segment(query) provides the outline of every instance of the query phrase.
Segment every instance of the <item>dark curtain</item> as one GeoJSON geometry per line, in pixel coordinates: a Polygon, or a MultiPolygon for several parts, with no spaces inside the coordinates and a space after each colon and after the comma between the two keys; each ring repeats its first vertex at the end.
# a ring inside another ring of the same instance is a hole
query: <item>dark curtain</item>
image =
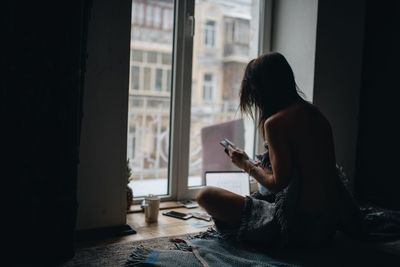
{"type": "Polygon", "coordinates": [[[400,131],[398,125],[399,120],[398,115],[399,100],[398,95],[399,87],[400,39],[399,41],[400,31],[398,25],[400,25],[400,5],[398,1],[392,1],[382,4],[369,0],[366,4],[365,29],[364,42],[362,85],[360,95],[359,134],[358,138],[355,189],[361,200],[387,208],[400,210],[400,184],[399,165],[400,131]]]}
{"type": "Polygon", "coordinates": [[[83,86],[86,52],[86,33],[90,10],[90,1],[81,0],[61,1],[16,1],[8,0],[1,3],[2,36],[1,41],[2,45],[1,112],[2,136],[1,141],[2,159],[1,177],[4,193],[2,221],[7,224],[3,229],[7,260],[13,263],[28,263],[52,264],[72,257],[74,253],[74,238],[77,209],[77,169],[79,161],[79,144],[82,113],[83,86]]]}

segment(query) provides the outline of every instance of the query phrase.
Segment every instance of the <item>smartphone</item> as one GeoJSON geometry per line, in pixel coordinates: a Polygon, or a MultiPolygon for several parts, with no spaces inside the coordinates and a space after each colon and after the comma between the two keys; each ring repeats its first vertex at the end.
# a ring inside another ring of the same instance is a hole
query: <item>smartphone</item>
{"type": "Polygon", "coordinates": [[[190,209],[199,207],[197,206],[199,205],[195,202],[190,200],[183,200],[179,202],[183,204],[185,208],[190,209]]]}
{"type": "Polygon", "coordinates": [[[225,138],[224,139],[220,141],[220,144],[226,149],[228,149],[228,146],[236,147],[231,141],[225,138]]]}
{"type": "Polygon", "coordinates": [[[186,220],[192,217],[193,217],[193,215],[180,212],[174,211],[166,211],[168,212],[164,212],[161,214],[168,216],[184,220],[186,220]]]}
{"type": "MultiPolygon", "coordinates": [[[[228,150],[227,151],[228,147],[229,146],[236,147],[236,145],[234,144],[229,140],[225,138],[224,139],[220,141],[220,143],[225,149],[225,153],[229,155],[228,150]]],[[[257,163],[256,161],[250,158],[249,157],[249,161],[254,165],[258,164],[257,163]]]]}

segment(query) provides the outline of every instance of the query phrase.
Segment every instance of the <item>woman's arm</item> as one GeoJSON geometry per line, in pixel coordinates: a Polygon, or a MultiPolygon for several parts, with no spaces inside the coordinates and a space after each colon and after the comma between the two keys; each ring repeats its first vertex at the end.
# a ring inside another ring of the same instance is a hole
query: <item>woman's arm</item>
{"type": "Polygon", "coordinates": [[[232,148],[228,151],[233,163],[253,177],[261,184],[273,192],[278,192],[284,189],[289,184],[292,174],[292,158],[289,139],[281,121],[273,119],[271,120],[267,120],[264,125],[264,131],[269,147],[269,154],[272,170],[259,165],[251,163],[246,153],[239,149],[232,148]]]}

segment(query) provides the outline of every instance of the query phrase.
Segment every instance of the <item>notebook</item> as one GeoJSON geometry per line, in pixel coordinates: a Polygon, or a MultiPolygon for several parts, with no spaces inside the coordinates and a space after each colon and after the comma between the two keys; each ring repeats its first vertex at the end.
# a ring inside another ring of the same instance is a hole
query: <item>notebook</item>
{"type": "Polygon", "coordinates": [[[206,186],[213,186],[221,188],[243,196],[250,195],[250,184],[249,175],[242,171],[205,171],[205,182],[206,186]]]}

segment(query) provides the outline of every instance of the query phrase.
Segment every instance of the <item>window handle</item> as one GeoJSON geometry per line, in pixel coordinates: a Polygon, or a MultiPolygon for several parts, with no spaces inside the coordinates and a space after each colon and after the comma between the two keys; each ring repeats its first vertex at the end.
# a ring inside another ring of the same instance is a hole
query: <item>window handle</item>
{"type": "Polygon", "coordinates": [[[195,34],[195,17],[193,15],[189,15],[189,13],[187,17],[188,34],[189,36],[193,37],[195,34]]]}

